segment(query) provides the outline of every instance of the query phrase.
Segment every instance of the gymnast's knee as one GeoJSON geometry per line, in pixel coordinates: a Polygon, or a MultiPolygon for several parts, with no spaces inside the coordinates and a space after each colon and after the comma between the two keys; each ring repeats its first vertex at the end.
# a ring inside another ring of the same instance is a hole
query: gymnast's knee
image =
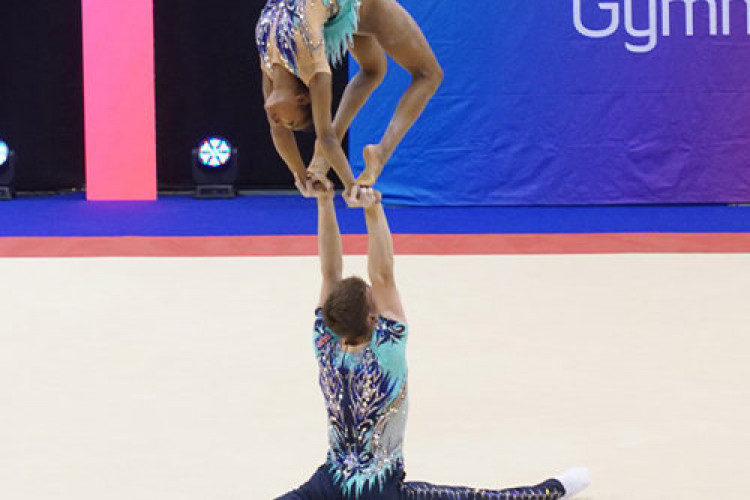
{"type": "Polygon", "coordinates": [[[412,73],[412,81],[416,83],[420,83],[430,88],[435,92],[440,86],[444,79],[444,72],[442,68],[439,64],[435,63],[435,64],[412,73]]]}
{"type": "Polygon", "coordinates": [[[383,82],[386,74],[386,68],[374,67],[376,68],[361,69],[357,75],[357,82],[365,87],[375,90],[373,89],[377,88],[383,82]]]}

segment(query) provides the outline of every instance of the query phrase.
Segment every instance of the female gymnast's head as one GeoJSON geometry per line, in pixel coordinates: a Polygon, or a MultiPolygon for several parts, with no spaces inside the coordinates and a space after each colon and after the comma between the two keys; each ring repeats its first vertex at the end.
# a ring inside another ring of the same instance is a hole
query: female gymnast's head
{"type": "Polygon", "coordinates": [[[311,100],[309,89],[300,79],[293,74],[277,66],[274,72],[273,89],[265,100],[265,108],[269,121],[273,124],[297,131],[311,131],[313,127],[311,100]]]}
{"type": "Polygon", "coordinates": [[[378,316],[372,294],[372,289],[364,280],[358,277],[350,277],[340,281],[331,291],[323,305],[323,317],[325,325],[332,331],[341,337],[346,345],[358,345],[369,342],[373,331],[377,325],[378,316]]]}

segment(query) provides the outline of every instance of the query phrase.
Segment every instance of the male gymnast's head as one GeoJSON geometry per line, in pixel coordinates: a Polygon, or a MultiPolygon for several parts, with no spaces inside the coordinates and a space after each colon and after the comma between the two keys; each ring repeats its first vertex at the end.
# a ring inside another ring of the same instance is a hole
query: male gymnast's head
{"type": "Polygon", "coordinates": [[[323,304],[323,319],[326,326],[332,331],[341,337],[346,345],[359,345],[369,341],[378,321],[378,313],[373,299],[371,287],[362,279],[358,277],[350,277],[340,281],[332,290],[323,304]]]}

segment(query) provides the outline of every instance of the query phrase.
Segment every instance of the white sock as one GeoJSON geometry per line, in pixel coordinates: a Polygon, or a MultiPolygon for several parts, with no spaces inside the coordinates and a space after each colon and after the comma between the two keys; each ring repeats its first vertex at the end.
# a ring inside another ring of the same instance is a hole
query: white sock
{"type": "Polygon", "coordinates": [[[589,485],[591,481],[589,470],[583,467],[577,467],[568,470],[554,477],[557,480],[562,484],[566,492],[562,498],[567,499],[571,498],[579,493],[589,485]]]}

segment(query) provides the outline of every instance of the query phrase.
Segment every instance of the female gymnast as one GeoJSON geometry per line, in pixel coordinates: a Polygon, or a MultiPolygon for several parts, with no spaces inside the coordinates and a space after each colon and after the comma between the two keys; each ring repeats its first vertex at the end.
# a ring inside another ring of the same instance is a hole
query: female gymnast
{"type": "Polygon", "coordinates": [[[331,188],[313,189],[296,178],[297,188],[305,195],[318,198],[318,240],[322,283],[313,332],[313,347],[319,367],[319,381],[325,402],[329,425],[329,448],[325,462],[307,483],[276,500],[554,500],[571,498],[588,485],[588,472],[583,468],[574,469],[533,486],[494,490],[432,485],[428,483],[406,481],[402,448],[408,412],[408,374],[405,347],[410,334],[394,275],[393,241],[378,192],[369,187],[355,188],[345,195],[350,206],[363,206],[368,234],[367,265],[370,285],[358,277],[343,278],[342,246],[331,188]]]}
{"type": "Polygon", "coordinates": [[[268,0],[256,28],[256,41],[260,55],[265,106],[275,147],[291,171],[306,183],[325,185],[325,175],[331,165],[348,191],[355,185],[372,186],[395,149],[420,115],[442,81],[442,70],[420,28],[406,10],[395,0],[268,0]],[[382,81],[386,72],[386,54],[411,74],[411,83],[403,95],[380,143],[366,146],[363,153],[366,167],[356,180],[341,146],[341,140],[356,115],[374,90],[382,81]],[[360,70],[347,86],[334,120],[331,116],[332,94],[331,64],[339,63],[348,49],[359,64],[360,70]],[[305,168],[293,132],[311,128],[316,132],[316,152],[309,169],[305,168]]]}

